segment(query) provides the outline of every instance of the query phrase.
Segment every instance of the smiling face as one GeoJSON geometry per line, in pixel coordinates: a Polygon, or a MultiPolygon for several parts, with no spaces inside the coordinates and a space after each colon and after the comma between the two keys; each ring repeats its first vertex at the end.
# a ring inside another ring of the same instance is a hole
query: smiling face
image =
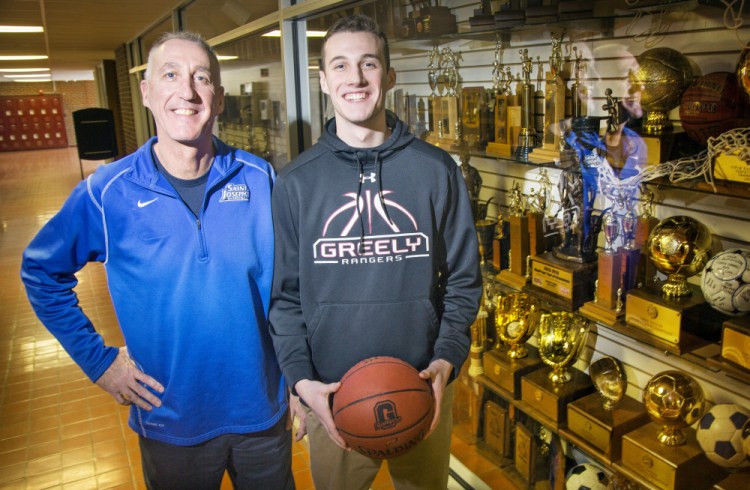
{"type": "Polygon", "coordinates": [[[360,128],[377,131],[385,131],[385,103],[386,93],[395,85],[395,70],[386,68],[381,40],[374,34],[367,32],[340,32],[331,36],[326,42],[323,50],[324,56],[323,68],[320,73],[321,90],[329,95],[335,112],[337,131],[341,136],[342,131],[356,131],[360,128]]]}
{"type": "Polygon", "coordinates": [[[211,131],[215,118],[223,109],[223,88],[213,84],[217,74],[212,73],[210,57],[200,45],[191,41],[179,39],[171,39],[160,46],[151,53],[147,78],[141,82],[143,104],[151,110],[155,121],[160,143],[176,143],[195,147],[211,143],[211,131]]]}

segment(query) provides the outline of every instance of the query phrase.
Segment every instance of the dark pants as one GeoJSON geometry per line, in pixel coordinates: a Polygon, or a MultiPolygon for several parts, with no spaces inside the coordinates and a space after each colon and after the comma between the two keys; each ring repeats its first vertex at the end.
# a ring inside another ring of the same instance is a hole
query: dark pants
{"type": "Polygon", "coordinates": [[[295,486],[291,469],[291,431],[286,429],[286,416],[282,418],[274,427],[261,432],[246,434],[226,434],[194,446],[178,446],[142,437],[139,440],[144,477],[147,487],[151,490],[208,490],[220,488],[225,469],[236,489],[293,490],[295,486]]]}

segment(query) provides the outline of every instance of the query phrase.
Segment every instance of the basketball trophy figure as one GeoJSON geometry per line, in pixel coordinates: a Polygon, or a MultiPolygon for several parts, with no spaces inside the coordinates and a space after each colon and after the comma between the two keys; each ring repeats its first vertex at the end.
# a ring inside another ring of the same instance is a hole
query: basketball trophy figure
{"type": "Polygon", "coordinates": [[[528,158],[529,154],[533,149],[536,143],[536,132],[534,126],[534,89],[531,83],[531,74],[533,67],[533,61],[528,54],[528,49],[518,50],[521,56],[522,66],[521,105],[521,127],[515,154],[515,158],[524,160],[528,158]]]}

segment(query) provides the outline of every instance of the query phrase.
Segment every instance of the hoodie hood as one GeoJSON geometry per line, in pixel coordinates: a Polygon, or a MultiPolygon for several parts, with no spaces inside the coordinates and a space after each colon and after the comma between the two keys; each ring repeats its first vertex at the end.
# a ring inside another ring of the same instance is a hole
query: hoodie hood
{"type": "MultiPolygon", "coordinates": [[[[382,188],[381,170],[383,162],[400,150],[408,146],[415,137],[408,131],[408,127],[391,112],[386,110],[386,126],[392,130],[390,135],[380,146],[369,148],[359,148],[351,147],[338,137],[336,130],[336,121],[333,117],[326,123],[324,131],[319,141],[322,145],[334,153],[339,160],[357,168],[359,177],[355,184],[357,189],[357,202],[359,203],[366,169],[374,167],[377,178],[379,200],[389,222],[392,223],[386,204],[382,188]]],[[[364,223],[360,206],[359,210],[360,236],[360,250],[364,248],[365,232],[364,223]]]]}
{"type": "Polygon", "coordinates": [[[407,146],[415,137],[408,131],[408,127],[391,112],[386,110],[386,126],[392,130],[391,134],[380,146],[369,148],[359,148],[351,147],[339,138],[336,133],[336,121],[333,117],[326,123],[323,133],[320,138],[319,143],[330,149],[340,160],[345,161],[355,166],[373,164],[377,161],[387,160],[389,156],[407,146]]]}

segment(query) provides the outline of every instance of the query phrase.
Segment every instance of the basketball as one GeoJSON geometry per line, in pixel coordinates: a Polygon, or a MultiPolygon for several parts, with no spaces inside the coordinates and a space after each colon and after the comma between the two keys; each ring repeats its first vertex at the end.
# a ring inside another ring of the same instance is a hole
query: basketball
{"type": "Polygon", "coordinates": [[[425,436],[431,424],[434,412],[434,396],[429,381],[420,378],[416,369],[409,364],[397,358],[382,356],[363,360],[348,370],[342,378],[340,389],[333,395],[332,411],[335,424],[342,437],[351,448],[368,457],[378,459],[387,459],[403,455],[416,446],[425,436]]]}
{"type": "Polygon", "coordinates": [[[679,114],[683,129],[689,137],[700,144],[705,145],[709,137],[716,137],[729,130],[741,125],[742,110],[743,106],[737,81],[736,75],[729,72],[714,72],[697,78],[684,92],[681,98],[679,114]]]}

